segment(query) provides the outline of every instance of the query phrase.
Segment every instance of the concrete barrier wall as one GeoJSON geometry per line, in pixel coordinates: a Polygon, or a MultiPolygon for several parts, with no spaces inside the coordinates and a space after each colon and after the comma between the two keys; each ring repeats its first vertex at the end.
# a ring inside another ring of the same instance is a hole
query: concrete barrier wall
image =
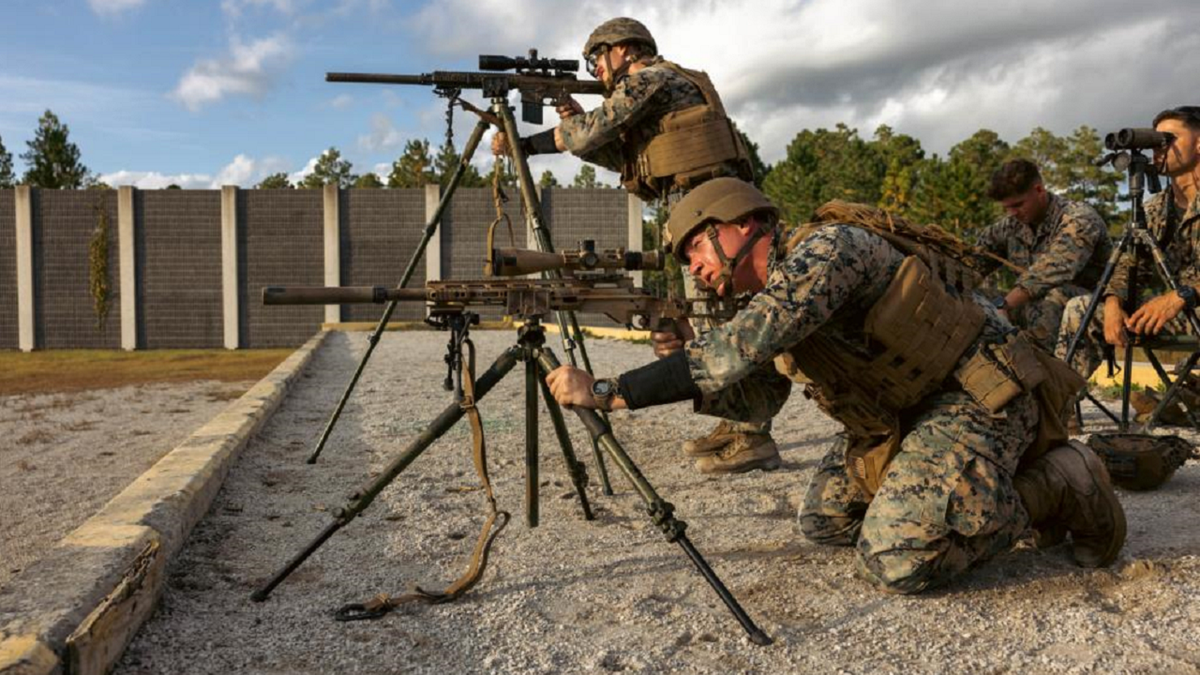
{"type": "Polygon", "coordinates": [[[222,344],[220,193],[212,190],[160,191],[135,192],[136,255],[138,270],[138,315],[143,317],[139,323],[138,348],[220,348],[222,344]]]}
{"type": "Polygon", "coordinates": [[[35,313],[38,325],[35,332],[38,346],[48,348],[99,348],[116,349],[120,347],[120,306],[117,204],[117,192],[108,190],[67,191],[63,190],[34,190],[33,195],[33,263],[35,283],[35,313]],[[109,310],[103,327],[99,326],[89,287],[89,244],[102,212],[108,217],[108,252],[109,310]]]}
{"type": "MultiPolygon", "coordinates": [[[[409,259],[419,243],[426,223],[425,196],[423,190],[346,190],[340,194],[340,232],[341,284],[353,286],[382,285],[391,287],[399,283],[409,259]]],[[[383,305],[347,305],[342,308],[342,321],[377,322],[383,310],[383,305]]],[[[420,320],[426,314],[422,304],[414,303],[399,306],[392,316],[393,320],[420,320]]],[[[425,283],[425,261],[422,255],[407,286],[418,287],[425,283]]]]}
{"type": "Polygon", "coordinates": [[[16,262],[15,199],[13,190],[0,190],[0,349],[15,349],[19,348],[18,337],[17,284],[16,262]]]}
{"type": "MultiPolygon", "coordinates": [[[[383,306],[303,307],[263,307],[260,292],[266,285],[397,285],[439,201],[436,185],[425,189],[375,190],[133,190],[58,191],[34,189],[0,190],[0,349],[91,348],[241,348],[298,346],[327,322],[376,322],[383,306]],[[89,287],[89,244],[101,212],[108,218],[109,313],[102,328],[98,324],[89,287]]],[[[622,191],[549,188],[542,195],[545,222],[558,249],[574,247],[580,239],[594,239],[600,248],[640,247],[641,205],[622,191]]],[[[458,190],[408,285],[415,288],[429,279],[481,279],[488,231],[496,216],[490,187],[458,190]]],[[[535,248],[522,213],[519,191],[509,187],[506,211],[517,246],[535,248]]],[[[399,307],[392,320],[418,320],[426,314],[423,305],[399,307]]],[[[497,246],[512,245],[507,226],[496,230],[497,246]]],[[[500,308],[479,309],[488,320],[503,316],[500,308]]],[[[608,323],[603,317],[584,317],[584,321],[608,323]]]]}
{"type": "Polygon", "coordinates": [[[295,346],[301,344],[318,329],[325,317],[322,306],[264,307],[261,301],[261,288],[271,285],[324,286],[323,259],[323,198],[321,190],[245,190],[238,194],[239,226],[239,280],[242,293],[240,303],[242,322],[241,347],[256,348],[295,346]]]}

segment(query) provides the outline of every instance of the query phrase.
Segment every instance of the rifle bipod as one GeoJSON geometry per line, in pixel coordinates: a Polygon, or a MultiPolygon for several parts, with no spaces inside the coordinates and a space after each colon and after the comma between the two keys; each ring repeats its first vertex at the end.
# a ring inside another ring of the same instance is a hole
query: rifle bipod
{"type": "MultiPolygon", "coordinates": [[[[594,519],[586,494],[587,478],[586,469],[575,457],[560,407],[550,393],[544,377],[560,365],[552,351],[545,346],[545,330],[536,319],[530,319],[519,329],[517,344],[506,349],[470,387],[470,366],[462,388],[474,404],[481,400],[521,361],[525,363],[526,445],[526,520],[529,527],[538,525],[537,441],[537,391],[539,387],[548,410],[585,518],[594,519]]],[[[610,426],[595,411],[575,408],[574,412],[584,424],[595,444],[604,449],[625,475],[644,502],[651,520],[663,533],[668,541],[679,544],[695,567],[716,593],[755,644],[766,645],[773,641],[752,620],[686,535],[686,523],[675,518],[673,505],[661,498],[614,436],[610,426]]],[[[346,504],[333,512],[334,520],[250,598],[257,602],[266,601],[271,592],[334,534],[361,514],[387,486],[433,443],[452,428],[467,413],[467,407],[457,401],[450,405],[370,482],[352,494],[346,504]]],[[[487,549],[498,530],[491,531],[491,518],[481,534],[471,567],[466,574],[444,592],[431,593],[420,590],[397,598],[379,595],[364,603],[343,606],[336,614],[339,621],[381,617],[398,604],[415,600],[437,603],[451,601],[471,588],[482,575],[487,549]]]]}

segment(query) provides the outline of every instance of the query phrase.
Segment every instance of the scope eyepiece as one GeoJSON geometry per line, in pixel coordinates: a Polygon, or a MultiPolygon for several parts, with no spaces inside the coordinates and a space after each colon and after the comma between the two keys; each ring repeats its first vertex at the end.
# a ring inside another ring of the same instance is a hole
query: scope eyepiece
{"type": "Polygon", "coordinates": [[[1110,150],[1132,150],[1164,148],[1174,141],[1175,135],[1168,132],[1160,132],[1150,128],[1123,128],[1118,131],[1109,133],[1105,137],[1105,147],[1110,150]]]}

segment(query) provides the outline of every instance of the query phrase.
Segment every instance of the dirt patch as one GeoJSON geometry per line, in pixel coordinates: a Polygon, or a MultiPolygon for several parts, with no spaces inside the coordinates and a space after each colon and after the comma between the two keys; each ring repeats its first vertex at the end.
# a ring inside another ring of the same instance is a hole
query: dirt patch
{"type": "Polygon", "coordinates": [[[0,396],[74,392],[155,383],[178,383],[196,381],[246,382],[261,379],[290,354],[292,350],[156,350],[129,352],[110,350],[54,350],[26,353],[0,350],[0,396]]]}

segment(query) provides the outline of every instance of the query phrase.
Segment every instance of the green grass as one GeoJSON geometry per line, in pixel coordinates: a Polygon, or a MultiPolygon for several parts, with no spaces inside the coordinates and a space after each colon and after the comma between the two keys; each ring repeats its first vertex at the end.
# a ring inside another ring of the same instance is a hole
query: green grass
{"type": "Polygon", "coordinates": [[[0,395],[83,391],[151,383],[185,382],[203,380],[234,382],[261,379],[291,353],[291,349],[249,350],[153,350],[129,352],[113,350],[52,350],[32,352],[0,351],[0,395]]]}

